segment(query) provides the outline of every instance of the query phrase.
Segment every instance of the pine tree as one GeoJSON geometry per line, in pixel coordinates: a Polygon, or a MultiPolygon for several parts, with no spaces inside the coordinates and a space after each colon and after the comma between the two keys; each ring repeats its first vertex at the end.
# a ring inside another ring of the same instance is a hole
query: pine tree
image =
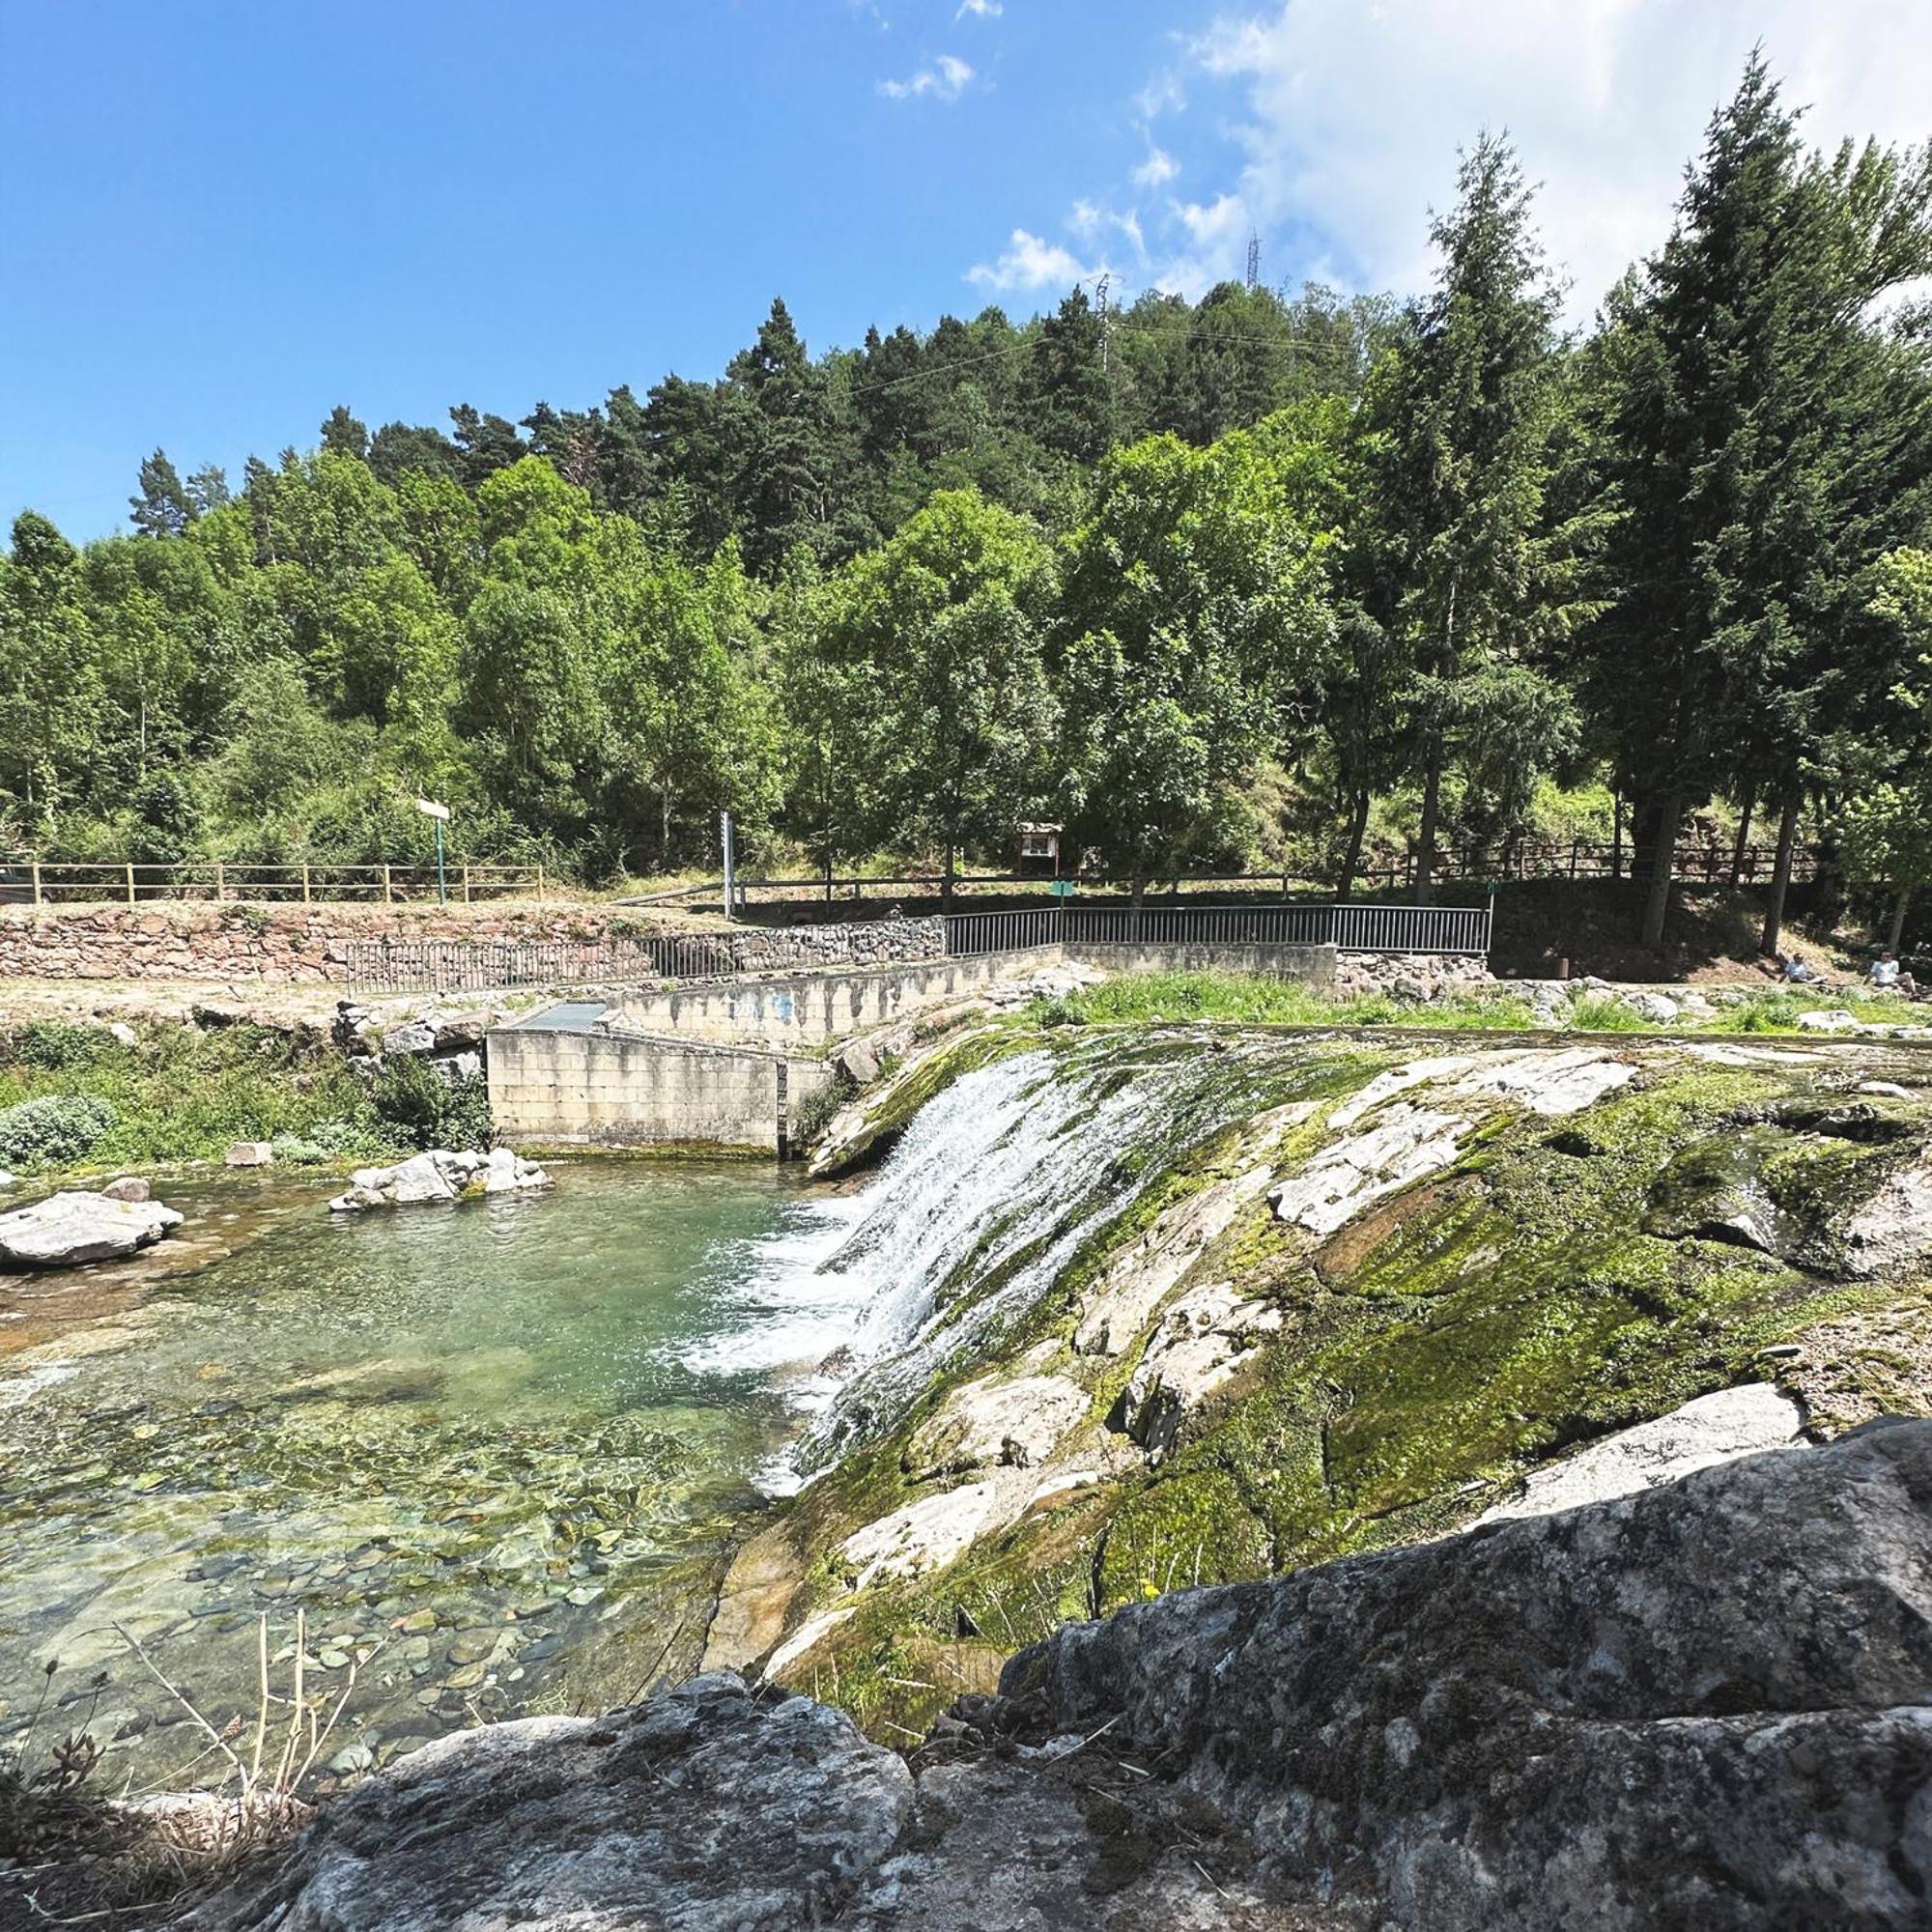
{"type": "Polygon", "coordinates": [[[1764,59],[1754,55],[1732,100],[1715,116],[1665,248],[1615,291],[1594,357],[1597,427],[1606,485],[1623,510],[1609,553],[1611,601],[1589,641],[1585,685],[1611,736],[1619,783],[1640,801],[1650,882],[1641,941],[1654,951],[1662,945],[1676,836],[1686,810],[1727,780],[1754,783],[1780,803],[1779,859],[1762,944],[1775,948],[1804,789],[1841,709],[1840,649],[1865,618],[1856,583],[1896,531],[1899,483],[1924,474],[1924,403],[1889,424],[1899,371],[1875,355],[1866,311],[1890,287],[1932,269],[1927,158],[1876,150],[1807,158],[1764,59]]]}
{"type": "Polygon", "coordinates": [[[1417,860],[1417,897],[1432,897],[1444,771],[1502,744],[1519,785],[1575,743],[1575,719],[1541,654],[1570,619],[1569,558],[1586,536],[1580,526],[1550,527],[1549,501],[1561,408],[1554,330],[1557,297],[1530,221],[1531,194],[1508,140],[1485,133],[1462,161],[1456,207],[1432,229],[1442,262],[1435,294],[1413,316],[1406,335],[1372,375],[1359,427],[1367,526],[1358,549],[1359,600],[1407,661],[1408,676],[1384,686],[1401,694],[1413,734],[1411,759],[1423,787],[1417,860]]]}
{"type": "Polygon", "coordinates": [[[182,535],[196,517],[197,511],[175,467],[163,449],[158,448],[139,466],[138,494],[129,498],[130,520],[138,533],[154,537],[174,537],[182,535]]]}

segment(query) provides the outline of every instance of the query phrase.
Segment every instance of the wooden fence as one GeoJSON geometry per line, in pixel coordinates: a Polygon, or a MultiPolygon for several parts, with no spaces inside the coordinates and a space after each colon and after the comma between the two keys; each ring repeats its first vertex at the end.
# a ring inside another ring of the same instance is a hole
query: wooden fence
{"type": "MultiPolygon", "coordinates": [[[[433,865],[242,865],[209,861],[156,864],[133,862],[25,862],[0,865],[0,901],[43,905],[87,902],[137,903],[182,901],[422,903],[438,900],[438,870],[433,865]]],[[[445,867],[443,889],[450,902],[472,902],[513,896],[546,897],[546,878],[542,867],[497,865],[452,865],[445,867]]]]}

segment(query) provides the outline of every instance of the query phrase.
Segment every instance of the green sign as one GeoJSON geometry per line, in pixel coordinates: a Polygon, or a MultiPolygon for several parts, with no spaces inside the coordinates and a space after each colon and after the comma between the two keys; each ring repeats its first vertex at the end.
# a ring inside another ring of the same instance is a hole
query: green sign
{"type": "Polygon", "coordinates": [[[1075,881],[1057,878],[1049,882],[1049,892],[1054,897],[1065,899],[1072,896],[1075,890],[1075,881]]]}

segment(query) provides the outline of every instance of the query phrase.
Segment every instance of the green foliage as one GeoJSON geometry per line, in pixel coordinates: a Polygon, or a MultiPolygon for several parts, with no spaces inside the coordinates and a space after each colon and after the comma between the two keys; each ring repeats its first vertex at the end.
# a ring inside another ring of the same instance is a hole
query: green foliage
{"type": "Polygon", "coordinates": [[[714,870],[724,810],[749,859],[1009,861],[1016,819],[1063,819],[1071,852],[1137,880],[1264,858],[1352,884],[1366,865],[1456,843],[1480,868],[1530,828],[1602,838],[1615,791],[1634,807],[1640,847],[1717,789],[1791,828],[1807,794],[1841,807],[1850,867],[1904,899],[1926,872],[1932,382],[1918,310],[1888,299],[1932,268],[1932,159],[1869,145],[1812,155],[1757,58],[1690,170],[1673,233],[1621,283],[1586,342],[1566,343],[1523,171],[1507,140],[1479,137],[1433,231],[1438,270],[1418,300],[1217,285],[1196,301],[1152,291],[1107,312],[1081,289],[1028,321],[991,309],[812,355],[781,300],[715,383],[676,377],[576,410],[539,403],[519,422],[459,403],[445,431],[331,410],[312,453],[248,460],[241,490],[156,451],[141,465],[128,534],[74,549],[43,516],[21,514],[0,567],[0,850],[9,856],[353,862],[428,858],[418,795],[448,802],[453,859],[538,861],[590,882],[625,869],[714,870]]]}
{"type": "Polygon", "coordinates": [[[417,1149],[486,1150],[492,1146],[494,1129],[489,1107],[487,1081],[479,1075],[449,1081],[437,1072],[422,1055],[392,1055],[370,1087],[369,1100],[378,1121],[417,1149]]]}
{"type": "Polygon", "coordinates": [[[117,1122],[117,1112],[110,1102],[87,1094],[47,1094],[0,1110],[0,1164],[12,1170],[34,1171],[73,1163],[95,1151],[117,1122]]]}
{"type": "Polygon", "coordinates": [[[23,1022],[12,1035],[11,1049],[27,1065],[46,1071],[60,1071],[89,1065],[106,1049],[110,1041],[101,1029],[84,1024],[58,1020],[40,1019],[23,1022]]]}

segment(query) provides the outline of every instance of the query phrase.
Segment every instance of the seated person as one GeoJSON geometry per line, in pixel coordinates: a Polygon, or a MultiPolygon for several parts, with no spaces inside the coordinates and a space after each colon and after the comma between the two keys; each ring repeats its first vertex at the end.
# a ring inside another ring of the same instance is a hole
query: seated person
{"type": "Polygon", "coordinates": [[[1820,984],[1820,977],[1802,956],[1795,953],[1784,958],[1782,962],[1782,976],[1789,984],[1820,984]]]}
{"type": "Polygon", "coordinates": [[[1874,989],[1883,992],[1896,991],[1909,998],[1916,997],[1916,983],[1912,976],[1902,970],[1895,954],[1888,949],[1873,960],[1868,970],[1868,979],[1874,989]]]}

